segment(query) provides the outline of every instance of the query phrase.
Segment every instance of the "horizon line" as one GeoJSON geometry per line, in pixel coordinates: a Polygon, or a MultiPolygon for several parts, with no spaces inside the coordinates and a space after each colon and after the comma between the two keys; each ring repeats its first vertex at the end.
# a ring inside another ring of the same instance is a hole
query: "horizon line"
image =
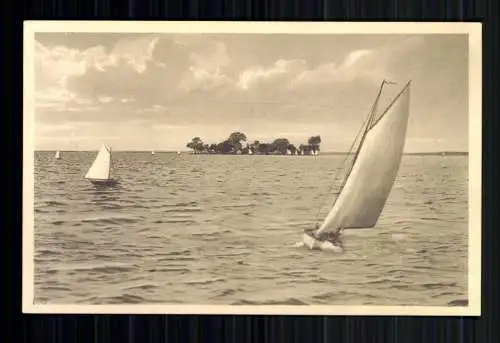
{"type": "MultiPolygon", "coordinates": [[[[423,151],[407,152],[403,152],[403,155],[424,154],[443,154],[441,153],[450,154],[469,154],[469,151],[455,150],[441,150],[437,151],[423,151]]],[[[158,150],[154,149],[148,150],[144,149],[140,150],[116,149],[111,150],[117,152],[150,152],[154,151],[156,153],[177,153],[178,151],[183,152],[191,153],[193,150],[182,150],[176,149],[170,150],[158,150]]],[[[95,152],[99,149],[83,150],[77,150],[51,149],[35,149],[34,152],[54,152],[58,151],[63,152],[95,152]]],[[[341,155],[350,154],[354,154],[353,152],[343,151],[321,151],[320,149],[320,154],[343,154],[341,155]]],[[[216,155],[221,155],[220,153],[216,155]]]]}

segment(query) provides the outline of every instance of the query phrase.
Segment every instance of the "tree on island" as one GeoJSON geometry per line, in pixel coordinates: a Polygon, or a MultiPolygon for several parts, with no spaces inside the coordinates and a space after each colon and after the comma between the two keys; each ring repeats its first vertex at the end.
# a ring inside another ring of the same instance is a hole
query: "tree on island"
{"type": "Polygon", "coordinates": [[[196,155],[197,152],[198,153],[202,152],[204,150],[204,146],[203,142],[200,137],[196,137],[192,138],[192,141],[186,144],[186,147],[192,149],[196,155]]]}
{"type": "Polygon", "coordinates": [[[243,148],[242,142],[246,142],[247,138],[245,134],[241,132],[232,132],[227,140],[227,141],[232,147],[231,152],[234,153],[242,152],[243,148]]]}
{"type": "Polygon", "coordinates": [[[257,140],[255,140],[250,146],[250,150],[251,150],[253,154],[257,153],[259,149],[260,142],[257,140]]]}
{"type": "Polygon", "coordinates": [[[319,152],[319,146],[321,142],[321,137],[318,135],[314,136],[313,136],[308,139],[308,142],[310,146],[312,151],[315,152],[319,152]]]}
{"type": "Polygon", "coordinates": [[[295,155],[298,149],[292,144],[290,144],[287,146],[287,150],[289,150],[292,155],[295,155]]]}
{"type": "Polygon", "coordinates": [[[290,146],[290,143],[288,139],[284,138],[277,138],[279,139],[275,139],[273,143],[271,144],[273,152],[281,154],[287,154],[288,147],[290,146]]]}
{"type": "Polygon", "coordinates": [[[232,142],[233,144],[237,144],[243,142],[241,141],[246,142],[247,140],[247,138],[245,134],[240,132],[235,132],[231,133],[228,139],[228,141],[232,142]]]}

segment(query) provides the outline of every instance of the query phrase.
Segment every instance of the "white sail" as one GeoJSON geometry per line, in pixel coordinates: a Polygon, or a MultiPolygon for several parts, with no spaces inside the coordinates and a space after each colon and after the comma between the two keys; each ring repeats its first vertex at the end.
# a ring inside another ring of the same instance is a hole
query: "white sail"
{"type": "Polygon", "coordinates": [[[341,228],[345,229],[368,228],[375,226],[392,188],[399,169],[405,142],[409,112],[410,82],[407,85],[377,121],[372,123],[365,136],[351,171],[333,207],[322,224],[317,233],[332,231],[341,228]]]}
{"type": "Polygon", "coordinates": [[[150,153],[153,155],[155,155],[155,151],[154,150],[150,153]]]}
{"type": "Polygon", "coordinates": [[[92,165],[85,176],[85,178],[89,179],[100,180],[109,180],[111,177],[111,168],[112,164],[111,153],[111,148],[104,144],[103,144],[97,156],[92,165]]]}
{"type": "Polygon", "coordinates": [[[55,159],[60,159],[61,158],[60,153],[60,152],[61,151],[57,150],[55,155],[55,159]]]}

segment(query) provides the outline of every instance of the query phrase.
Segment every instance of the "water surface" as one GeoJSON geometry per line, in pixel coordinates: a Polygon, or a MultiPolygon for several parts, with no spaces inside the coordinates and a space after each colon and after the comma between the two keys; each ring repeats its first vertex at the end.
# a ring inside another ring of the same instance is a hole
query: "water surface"
{"type": "Polygon", "coordinates": [[[63,152],[61,160],[53,160],[54,152],[36,152],[35,157],[35,297],[37,303],[66,304],[180,303],[219,304],[444,305],[458,299],[467,299],[467,223],[468,204],[467,156],[404,156],[398,178],[376,227],[372,229],[345,231],[346,252],[342,254],[325,253],[294,247],[302,232],[324,218],[333,199],[330,195],[332,180],[342,156],[217,156],[159,153],[153,156],[148,153],[115,152],[116,172],[122,181],[116,189],[97,189],[83,178],[96,154],[88,152],[63,152]]]}

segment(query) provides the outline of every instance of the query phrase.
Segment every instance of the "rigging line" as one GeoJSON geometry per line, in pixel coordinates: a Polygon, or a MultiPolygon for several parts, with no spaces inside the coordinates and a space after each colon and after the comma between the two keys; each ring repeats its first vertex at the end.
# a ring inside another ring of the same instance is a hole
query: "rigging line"
{"type": "MultiPolygon", "coordinates": [[[[366,124],[366,126],[363,131],[363,135],[359,144],[355,155],[351,165],[347,174],[338,193],[333,202],[332,207],[334,206],[338,199],[340,194],[345,186],[348,179],[361,149],[363,143],[369,130],[372,121],[375,114],[376,110],[384,85],[389,82],[384,79],[381,84],[376,99],[373,104],[370,110],[366,124]]],[[[320,211],[319,209],[317,216],[318,216],[320,211]]],[[[317,217],[315,218],[317,221],[317,217]]]]}
{"type": "MultiPolygon", "coordinates": [[[[387,81],[383,79],[383,82],[382,82],[378,93],[376,99],[373,104],[369,115],[368,122],[365,128],[363,135],[356,151],[356,153],[353,160],[348,173],[341,187],[340,192],[341,192],[345,185],[351,173],[358,156],[370,127],[376,112],[377,107],[383,88],[383,87],[387,81]]],[[[335,201],[338,199],[335,199],[334,203],[335,205],[335,201]]]]}
{"type": "MultiPolygon", "coordinates": [[[[381,85],[378,95],[375,101],[372,106],[368,115],[352,143],[344,160],[340,163],[336,173],[335,174],[335,180],[340,175],[341,169],[343,165],[351,155],[351,153],[354,149],[354,147],[361,133],[363,132],[363,137],[360,142],[357,151],[356,155],[358,154],[364,138],[367,132],[374,115],[380,96],[383,86],[386,81],[384,80],[381,85]]],[[[350,170],[344,180],[340,190],[337,194],[337,196],[334,200],[332,206],[334,205],[345,183],[351,171],[357,156],[355,156],[352,164],[350,170]]],[[[315,216],[315,222],[318,218],[324,205],[319,207],[319,208],[315,216]]],[[[332,182],[328,194],[331,194],[336,182],[332,182]]]]}
{"type": "MultiPolygon", "coordinates": [[[[369,117],[367,117],[364,122],[348,150],[348,152],[342,161],[340,162],[334,175],[334,180],[331,184],[328,192],[326,193],[329,195],[333,193],[334,192],[332,192],[335,186],[335,181],[341,173],[346,171],[343,167],[346,162],[351,155],[354,148],[355,144],[363,131],[363,128],[367,125],[369,117]]],[[[320,206],[315,216],[315,220],[316,222],[318,218],[320,213],[324,206],[327,202],[328,198],[326,198],[326,199],[322,206],[320,206]]]]}

